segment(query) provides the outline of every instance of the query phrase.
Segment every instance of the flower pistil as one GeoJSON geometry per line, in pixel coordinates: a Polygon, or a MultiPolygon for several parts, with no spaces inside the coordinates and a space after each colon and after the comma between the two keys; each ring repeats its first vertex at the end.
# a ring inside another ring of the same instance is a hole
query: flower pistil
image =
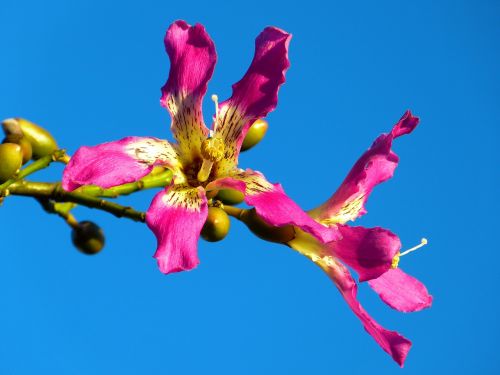
{"type": "Polygon", "coordinates": [[[428,240],[426,238],[422,238],[420,244],[402,252],[397,252],[392,261],[391,267],[392,269],[396,269],[399,265],[400,257],[404,256],[428,244],[428,240]]]}

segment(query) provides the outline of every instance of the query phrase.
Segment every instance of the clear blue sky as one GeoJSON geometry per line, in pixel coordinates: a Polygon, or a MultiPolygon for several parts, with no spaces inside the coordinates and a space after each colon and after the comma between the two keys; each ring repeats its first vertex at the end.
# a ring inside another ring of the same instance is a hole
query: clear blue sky
{"type": "MultiPolygon", "coordinates": [[[[416,132],[394,143],[401,160],[394,179],[377,188],[367,206],[369,213],[359,223],[368,226],[381,225],[398,233],[407,249],[426,236],[431,244],[400,262],[403,269],[423,281],[434,296],[434,307],[417,314],[402,314],[387,308],[365,284],[359,295],[365,307],[386,327],[400,331],[415,343],[402,371],[365,332],[326,276],[306,259],[287,248],[259,241],[237,222],[225,242],[213,244],[200,241],[201,266],[192,272],[163,276],[152,258],[156,241],[146,226],[82,208],[76,211],[77,218],[95,220],[108,234],[105,252],[89,258],[72,249],[69,230],[59,218],[44,214],[34,200],[9,197],[0,209],[0,374],[342,374],[498,373],[499,300],[498,295],[498,167],[500,3],[496,1],[330,2],[309,1],[301,3],[256,0],[244,3],[185,1],[82,1],[3,1],[0,10],[0,117],[24,116],[47,127],[71,153],[80,145],[91,145],[135,134],[170,138],[168,113],[159,105],[160,89],[167,77],[169,64],[163,45],[164,30],[176,19],[203,23],[216,43],[219,60],[208,91],[224,98],[230,94],[230,85],[241,78],[252,58],[254,38],[264,26],[274,25],[293,33],[290,55],[292,65],[280,93],[278,109],[269,116],[270,130],[264,142],[241,158],[241,165],[263,171],[273,181],[282,183],[289,194],[305,209],[322,202],[334,191],[358,156],[409,108],[422,119],[416,132]]],[[[125,201],[145,210],[154,192],[146,192],[125,201]]],[[[40,179],[56,179],[62,168],[39,174],[40,179]]],[[[213,113],[209,98],[205,100],[206,120],[213,113]]]]}

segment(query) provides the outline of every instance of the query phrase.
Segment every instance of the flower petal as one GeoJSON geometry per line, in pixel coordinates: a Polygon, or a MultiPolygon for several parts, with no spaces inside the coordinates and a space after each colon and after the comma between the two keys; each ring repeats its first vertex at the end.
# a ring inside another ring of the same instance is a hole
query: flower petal
{"type": "Polygon", "coordinates": [[[146,214],[146,222],[157,238],[157,249],[154,256],[157,260],[160,271],[166,274],[193,269],[198,265],[197,244],[201,230],[206,220],[208,211],[206,197],[202,187],[192,188],[181,185],[171,185],[171,186],[157,194],[153,200],[146,214]]]}
{"type": "Polygon", "coordinates": [[[327,202],[309,212],[312,217],[325,224],[345,223],[350,220],[353,220],[366,213],[364,206],[372,190],[376,185],[385,181],[392,177],[399,160],[398,156],[391,151],[392,141],[396,138],[405,134],[411,133],[418,124],[419,119],[413,116],[408,110],[395,126],[389,134],[383,134],[376,139],[369,150],[365,152],[355,164],[340,187],[327,202]]]}
{"type": "Polygon", "coordinates": [[[288,57],[288,47],[292,35],[273,27],[266,27],[256,39],[254,58],[248,70],[242,79],[232,86],[233,90],[231,98],[220,104],[218,117],[214,124],[214,130],[224,141],[226,145],[226,158],[217,164],[217,175],[222,176],[231,170],[237,163],[240,148],[249,126],[256,120],[265,116],[275,108],[277,104],[279,87],[285,82],[285,73],[290,65],[288,57]]]}
{"type": "Polygon", "coordinates": [[[338,228],[342,237],[341,240],[326,244],[336,257],[354,269],[359,275],[360,282],[376,278],[391,269],[393,259],[401,248],[401,243],[398,237],[388,230],[378,227],[373,228],[353,227],[339,224],[338,228]]]}
{"type": "Polygon", "coordinates": [[[296,238],[287,244],[300,253],[306,256],[323,269],[334,283],[353,312],[361,321],[365,329],[388,354],[402,367],[406,357],[411,347],[411,341],[394,331],[387,330],[380,325],[366,312],[357,299],[357,286],[355,281],[352,277],[347,268],[338,261],[331,255],[325,255],[325,245],[319,243],[313,239],[304,240],[296,238]]]}
{"type": "Polygon", "coordinates": [[[189,162],[199,155],[201,143],[207,136],[208,130],[204,123],[202,112],[202,99],[206,92],[208,83],[213,73],[217,57],[214,44],[202,25],[198,24],[191,26],[183,21],[176,21],[168,29],[165,38],[165,47],[170,59],[171,66],[168,79],[162,90],[161,104],[169,110],[172,120],[171,127],[174,137],[178,142],[183,159],[189,162]]]}
{"type": "Polygon", "coordinates": [[[181,170],[177,152],[168,141],[150,137],[127,137],[118,141],[105,143],[96,146],[79,148],[73,156],[63,172],[62,187],[66,190],[71,191],[83,185],[95,185],[106,188],[136,181],[149,173],[155,165],[164,165],[170,168],[175,174],[181,170]]]}
{"type": "Polygon", "coordinates": [[[433,298],[428,292],[424,284],[418,280],[402,271],[400,268],[390,270],[379,277],[368,282],[369,284],[385,303],[397,310],[403,312],[415,312],[431,306],[433,298]]]}
{"type": "Polygon", "coordinates": [[[280,184],[272,184],[260,173],[249,169],[245,171],[234,172],[229,176],[212,182],[205,188],[208,190],[219,188],[231,188],[240,191],[245,194],[245,201],[247,204],[255,207],[257,214],[269,224],[275,226],[293,225],[313,235],[323,242],[328,242],[339,238],[336,228],[328,228],[318,223],[312,219],[291,199],[286,195],[280,184]]]}

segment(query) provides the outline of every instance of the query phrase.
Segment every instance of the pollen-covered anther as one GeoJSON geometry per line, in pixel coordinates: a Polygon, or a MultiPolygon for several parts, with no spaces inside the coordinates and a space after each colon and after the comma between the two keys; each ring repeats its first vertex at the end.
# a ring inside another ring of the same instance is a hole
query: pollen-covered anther
{"type": "Polygon", "coordinates": [[[396,269],[398,267],[400,259],[400,253],[398,252],[394,257],[392,260],[391,268],[394,269],[396,269]]]}
{"type": "Polygon", "coordinates": [[[200,182],[204,182],[208,180],[214,162],[220,161],[224,156],[225,148],[224,141],[217,137],[212,137],[207,139],[202,143],[201,148],[201,153],[203,158],[203,162],[201,167],[198,173],[197,177],[200,182]]]}
{"type": "Polygon", "coordinates": [[[220,161],[224,156],[225,146],[223,140],[217,137],[207,138],[202,144],[201,147],[201,152],[203,159],[213,162],[220,161]]]}

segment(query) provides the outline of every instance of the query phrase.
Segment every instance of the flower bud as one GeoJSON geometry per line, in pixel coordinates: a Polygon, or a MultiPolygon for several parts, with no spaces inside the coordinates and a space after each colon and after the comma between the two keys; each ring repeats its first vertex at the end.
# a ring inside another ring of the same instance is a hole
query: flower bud
{"type": "Polygon", "coordinates": [[[268,127],[268,122],[262,119],[258,119],[251,125],[246,135],[242,144],[241,151],[245,151],[253,147],[261,141],[264,137],[267,131],[268,127]]]}
{"type": "Polygon", "coordinates": [[[225,238],[229,231],[230,227],[230,221],[228,216],[225,211],[220,208],[216,207],[209,207],[207,219],[202,229],[201,234],[202,238],[210,242],[216,242],[221,240],[225,238]]]}
{"type": "Polygon", "coordinates": [[[7,119],[2,122],[2,127],[6,136],[16,136],[20,138],[24,137],[23,136],[23,133],[19,124],[17,120],[13,119],[7,119]]]}
{"type": "Polygon", "coordinates": [[[241,192],[237,190],[233,189],[220,189],[216,197],[217,200],[219,200],[225,204],[232,205],[238,204],[244,201],[244,194],[241,192]]]}
{"type": "Polygon", "coordinates": [[[93,255],[99,253],[102,249],[104,247],[105,239],[102,229],[94,223],[90,221],[83,221],[78,223],[77,227],[73,228],[71,235],[74,246],[83,253],[89,255],[93,255]]]}
{"type": "Polygon", "coordinates": [[[11,143],[4,143],[0,145],[0,183],[4,183],[15,175],[21,166],[22,164],[23,156],[21,147],[17,144],[11,143]]]}
{"type": "Polygon", "coordinates": [[[46,130],[39,126],[25,119],[19,118],[15,119],[10,119],[4,120],[4,127],[9,124],[13,124],[15,121],[19,125],[23,133],[25,138],[31,143],[32,149],[32,153],[33,159],[38,159],[49,154],[58,149],[57,143],[50,133],[46,130]]]}
{"type": "Polygon", "coordinates": [[[30,142],[25,138],[16,134],[8,134],[4,140],[3,139],[3,143],[14,143],[20,145],[21,147],[23,158],[22,163],[23,165],[30,161],[32,157],[32,147],[30,142]]]}
{"type": "Polygon", "coordinates": [[[242,222],[246,224],[249,229],[257,236],[262,239],[267,241],[279,243],[286,243],[292,240],[295,236],[295,231],[293,226],[289,225],[278,227],[273,226],[268,224],[257,214],[255,209],[251,209],[243,212],[239,218],[242,222]]]}

